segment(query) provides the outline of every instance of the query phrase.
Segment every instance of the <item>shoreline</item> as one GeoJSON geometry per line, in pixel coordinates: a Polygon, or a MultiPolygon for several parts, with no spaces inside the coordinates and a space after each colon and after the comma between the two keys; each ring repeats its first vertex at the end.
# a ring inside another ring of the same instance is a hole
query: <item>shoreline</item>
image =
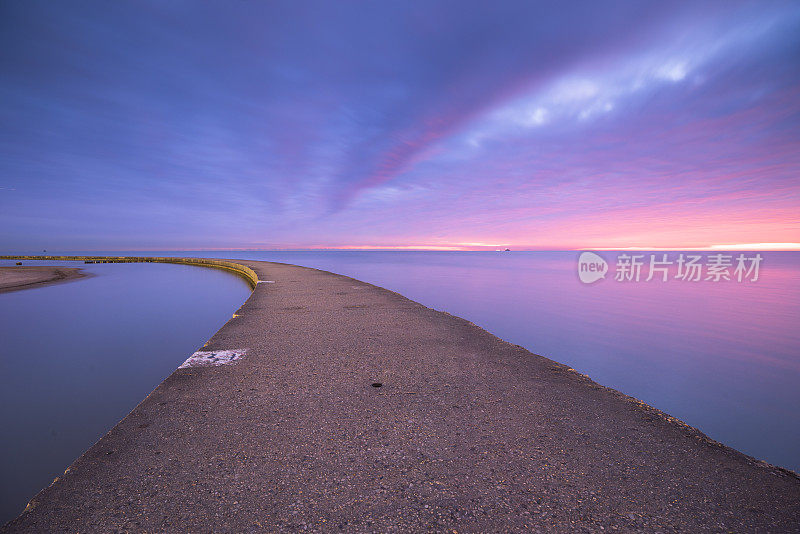
{"type": "Polygon", "coordinates": [[[0,266],[0,294],[5,293],[36,288],[95,276],[79,268],[56,266],[0,266]]]}
{"type": "Polygon", "coordinates": [[[598,529],[698,531],[706,529],[800,531],[800,480],[794,472],[769,465],[707,438],[702,432],[636,399],[597,384],[574,370],[504,341],[461,318],[429,309],[396,293],[351,278],[314,269],[270,262],[229,260],[256,274],[252,295],[201,351],[244,351],[231,365],[179,368],[47,488],[34,497],[25,512],[0,531],[149,529],[153,530],[228,528],[234,530],[408,530],[457,528],[461,530],[594,530],[598,529]]]}

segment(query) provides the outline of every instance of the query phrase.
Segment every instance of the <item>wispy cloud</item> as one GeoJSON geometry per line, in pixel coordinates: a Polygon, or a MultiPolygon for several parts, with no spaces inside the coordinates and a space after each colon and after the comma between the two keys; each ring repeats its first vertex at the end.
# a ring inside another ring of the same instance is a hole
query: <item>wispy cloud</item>
{"type": "Polygon", "coordinates": [[[356,5],[293,2],[206,4],[171,2],[56,4],[33,1],[7,4],[0,22],[0,193],[0,227],[0,247],[11,249],[42,238],[85,249],[106,244],[229,247],[257,244],[469,247],[498,244],[557,247],[651,245],[800,242],[800,65],[800,9],[795,2],[648,3],[621,1],[587,4],[577,9],[514,0],[486,5],[447,1],[356,5]]]}

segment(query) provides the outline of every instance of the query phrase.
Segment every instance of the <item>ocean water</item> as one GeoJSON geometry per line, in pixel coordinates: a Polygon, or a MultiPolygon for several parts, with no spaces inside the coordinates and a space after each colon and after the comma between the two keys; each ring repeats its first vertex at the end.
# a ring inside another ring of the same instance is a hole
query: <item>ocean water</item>
{"type": "MultiPolygon", "coordinates": [[[[679,252],[642,252],[641,280],[616,281],[615,274],[623,259],[618,252],[599,252],[610,265],[606,277],[590,284],[580,282],[577,252],[244,251],[226,252],[110,252],[108,254],[161,255],[252,259],[292,263],[340,273],[396,291],[427,306],[464,317],[500,337],[572,367],[599,382],[640,399],[702,430],[710,437],[770,463],[800,472],[800,252],[762,252],[758,273],[743,271],[741,282],[736,280],[736,253],[727,253],[734,265],[726,270],[731,280],[705,280],[715,259],[702,253],[702,282],[676,280],[679,252]],[[659,262],[667,253],[667,282],[660,271],[647,282],[650,254],[659,262]]],[[[6,367],[1,369],[3,407],[38,401],[26,391],[53,380],[60,396],[84,399],[50,413],[48,406],[37,407],[36,414],[14,413],[3,415],[2,425],[13,419],[30,433],[25,436],[6,432],[0,445],[6,458],[11,447],[22,448],[36,428],[44,448],[59,449],[61,429],[47,442],[50,428],[88,425],[96,400],[123,394],[117,411],[88,431],[82,446],[77,438],[64,458],[62,469],[141,399],[186,356],[212,334],[247,296],[247,285],[232,276],[206,269],[153,264],[113,264],[96,266],[102,277],[0,296],[0,319],[15,318],[15,332],[39,332],[36,343],[9,343],[3,331],[0,365],[24,370],[27,382],[7,385],[6,367]],[[41,318],[40,309],[49,306],[64,307],[62,292],[69,291],[76,310],[107,293],[96,285],[119,276],[108,303],[105,327],[85,326],[92,316],[79,313],[41,318]],[[181,346],[176,333],[197,327],[197,321],[170,310],[203,302],[220,313],[201,327],[206,329],[181,346]],[[144,336],[153,342],[148,351],[159,351],[159,357],[124,356],[129,345],[144,336]],[[183,277],[185,290],[144,292],[136,288],[157,284],[170,287],[183,277]],[[93,384],[73,383],[74,375],[99,374],[93,384]],[[11,365],[5,360],[21,351],[34,354],[30,363],[15,356],[11,365]],[[138,387],[131,382],[129,375],[149,375],[138,387]],[[208,279],[187,281],[193,271],[208,279]],[[196,296],[194,292],[211,291],[212,299],[196,296]],[[146,317],[158,309],[158,321],[146,317]]],[[[745,267],[756,254],[747,252],[745,267]]]]}
{"type": "MultiPolygon", "coordinates": [[[[237,276],[214,269],[162,264],[109,264],[87,265],[75,262],[25,262],[26,265],[43,264],[83,267],[95,277],[27,290],[0,294],[0,470],[0,525],[20,514],[31,497],[48,484],[149,394],[155,387],[226,322],[251,292],[248,284],[237,276]]],[[[14,262],[0,261],[1,266],[14,262]]]]}

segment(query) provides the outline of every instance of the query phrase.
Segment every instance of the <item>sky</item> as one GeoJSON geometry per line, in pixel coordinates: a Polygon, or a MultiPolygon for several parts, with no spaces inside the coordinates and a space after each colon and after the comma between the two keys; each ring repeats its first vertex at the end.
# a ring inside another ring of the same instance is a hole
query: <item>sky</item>
{"type": "Polygon", "coordinates": [[[0,0],[0,251],[340,248],[524,249],[675,248],[800,248],[800,2],[484,1],[331,2],[246,0],[160,1],[70,1],[0,0]]]}

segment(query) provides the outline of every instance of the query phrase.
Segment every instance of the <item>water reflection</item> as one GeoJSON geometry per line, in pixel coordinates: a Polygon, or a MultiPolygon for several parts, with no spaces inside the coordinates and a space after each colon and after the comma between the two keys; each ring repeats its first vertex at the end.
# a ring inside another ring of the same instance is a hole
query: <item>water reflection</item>
{"type": "MultiPolygon", "coordinates": [[[[141,401],[157,385],[224,324],[249,295],[249,286],[240,278],[218,270],[187,266],[155,264],[105,264],[84,266],[96,277],[0,295],[0,434],[0,524],[16,516],[32,496],[46,485],[141,401]]],[[[63,265],[85,267],[71,261],[63,265]]]]}
{"type": "MultiPolygon", "coordinates": [[[[577,252],[514,252],[510,253],[310,251],[305,252],[183,252],[170,255],[261,259],[309,266],[340,273],[394,290],[422,303],[468,319],[504,339],[571,366],[595,380],[639,398],[701,429],[713,438],[772,463],[800,471],[800,343],[800,253],[765,253],[758,282],[613,282],[613,276],[589,286],[577,279],[577,252]]],[[[27,456],[58,454],[62,448],[79,452],[90,444],[77,436],[99,435],[122,416],[227,318],[248,291],[245,283],[224,273],[190,267],[130,264],[93,266],[106,274],[90,280],[0,296],[0,313],[6,326],[2,346],[3,405],[15,407],[3,415],[5,428],[24,428],[24,437],[7,431],[1,441],[4,452],[18,446],[19,439],[37,449],[27,456]],[[186,314],[215,309],[204,324],[186,314]],[[91,423],[86,415],[102,412],[110,424],[91,423]],[[154,381],[150,387],[133,386],[140,375],[154,381]],[[142,292],[140,282],[133,284],[129,273],[135,272],[150,290],[142,292]],[[108,396],[120,396],[117,408],[106,407],[108,396]],[[212,293],[194,293],[197,288],[208,289],[212,293]]],[[[76,454],[69,453],[61,463],[66,466],[76,454]]],[[[611,260],[616,253],[602,253],[611,260]]]]}

